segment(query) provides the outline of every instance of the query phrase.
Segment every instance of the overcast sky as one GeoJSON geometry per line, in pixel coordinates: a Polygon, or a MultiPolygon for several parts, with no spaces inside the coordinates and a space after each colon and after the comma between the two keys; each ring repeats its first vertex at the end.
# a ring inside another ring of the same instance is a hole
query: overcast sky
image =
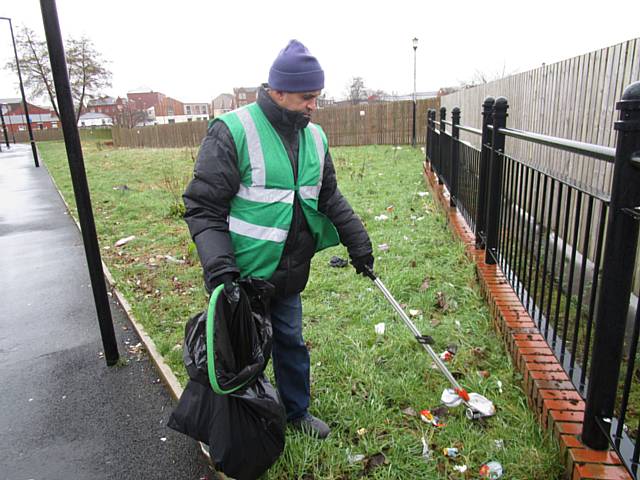
{"type": "MultiPolygon", "coordinates": [[[[303,42],[319,60],[325,72],[325,90],[329,97],[342,98],[351,77],[362,76],[367,88],[384,90],[390,93],[407,94],[413,90],[413,36],[419,39],[417,54],[417,91],[430,91],[471,79],[478,70],[489,76],[502,72],[515,73],[552,63],[640,36],[640,0],[579,1],[574,0],[502,1],[373,1],[327,0],[320,2],[278,1],[126,0],[95,1],[58,0],[57,4],[63,37],[87,35],[108,62],[113,75],[113,87],[104,93],[123,96],[130,90],[145,86],[185,102],[209,102],[217,95],[239,86],[255,86],[266,81],[270,64],[289,39],[296,38],[303,42]]],[[[13,18],[14,29],[26,24],[44,38],[39,0],[1,0],[0,16],[13,18]]],[[[18,96],[16,75],[3,70],[0,74],[0,98],[18,96]]],[[[12,53],[8,22],[0,21],[0,59],[4,65],[12,53]]]]}

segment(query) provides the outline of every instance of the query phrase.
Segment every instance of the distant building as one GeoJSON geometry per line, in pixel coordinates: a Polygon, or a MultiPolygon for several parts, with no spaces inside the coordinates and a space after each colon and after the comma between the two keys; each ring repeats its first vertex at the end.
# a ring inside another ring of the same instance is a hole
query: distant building
{"type": "Polygon", "coordinates": [[[136,126],[178,123],[199,120],[207,120],[209,116],[209,106],[206,102],[190,103],[185,103],[145,87],[141,87],[127,93],[128,106],[133,120],[132,124],[136,126]]]}
{"type": "Polygon", "coordinates": [[[111,127],[114,123],[112,118],[108,115],[103,113],[95,112],[86,112],[81,115],[78,122],[78,127],[111,127]]]}
{"type": "Polygon", "coordinates": [[[255,102],[257,98],[258,87],[241,87],[237,88],[233,88],[234,92],[235,102],[237,108],[255,102]]]}
{"type": "Polygon", "coordinates": [[[131,124],[127,99],[119,97],[115,98],[108,96],[103,96],[98,98],[89,100],[89,101],[85,110],[88,113],[99,113],[107,115],[111,118],[114,125],[127,126],[131,126],[131,124]]]}
{"type": "MultiPolygon", "coordinates": [[[[27,131],[27,124],[23,106],[21,99],[17,98],[8,98],[6,99],[0,99],[0,103],[8,132],[14,133],[20,131],[27,131]]],[[[33,130],[39,130],[56,129],[60,127],[59,121],[54,111],[48,108],[41,107],[27,103],[30,122],[33,130]]]]}
{"type": "Polygon", "coordinates": [[[201,120],[208,120],[210,113],[210,105],[207,103],[184,103],[184,111],[188,121],[201,120]]]}
{"type": "Polygon", "coordinates": [[[212,108],[213,116],[217,117],[236,108],[235,97],[234,95],[227,93],[223,93],[214,98],[212,102],[212,108]]]}

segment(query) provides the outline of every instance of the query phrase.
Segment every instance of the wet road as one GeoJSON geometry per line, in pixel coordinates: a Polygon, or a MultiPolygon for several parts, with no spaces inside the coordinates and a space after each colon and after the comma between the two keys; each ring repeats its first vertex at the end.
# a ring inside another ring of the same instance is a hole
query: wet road
{"type": "Polygon", "coordinates": [[[198,479],[210,475],[208,466],[193,441],[164,426],[174,404],[147,356],[131,349],[139,340],[119,306],[111,303],[121,357],[128,359],[126,366],[109,368],[101,356],[102,347],[81,236],[56,191],[45,167],[35,169],[29,145],[14,145],[0,154],[0,480],[128,479],[198,479]]]}

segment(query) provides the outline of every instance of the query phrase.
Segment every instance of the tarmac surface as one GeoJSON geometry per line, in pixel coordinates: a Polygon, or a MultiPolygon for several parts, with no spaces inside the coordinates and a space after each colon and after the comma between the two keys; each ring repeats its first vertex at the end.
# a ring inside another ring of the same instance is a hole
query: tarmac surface
{"type": "Polygon", "coordinates": [[[3,143],[0,161],[0,480],[140,479],[193,479],[212,478],[213,474],[194,441],[166,427],[166,422],[175,403],[159,379],[159,375],[145,352],[136,347],[140,341],[121,307],[112,300],[111,307],[120,355],[127,364],[117,367],[106,367],[81,235],[58,194],[45,166],[35,168],[29,145],[12,145],[9,151],[3,143]]]}

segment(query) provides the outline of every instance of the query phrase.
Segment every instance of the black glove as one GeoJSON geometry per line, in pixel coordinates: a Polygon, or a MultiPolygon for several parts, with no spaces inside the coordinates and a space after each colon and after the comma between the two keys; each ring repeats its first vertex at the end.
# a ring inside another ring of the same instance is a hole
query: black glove
{"type": "Polygon", "coordinates": [[[372,271],[373,273],[374,258],[371,253],[366,255],[352,258],[352,263],[357,273],[370,278],[372,271]]]}
{"type": "Polygon", "coordinates": [[[224,273],[220,275],[210,278],[209,283],[209,288],[212,293],[219,285],[224,284],[226,287],[234,282],[237,278],[237,274],[233,273],[224,273]]]}
{"type": "Polygon", "coordinates": [[[239,300],[240,296],[239,286],[237,282],[237,274],[231,273],[225,273],[218,276],[214,277],[210,280],[211,292],[213,292],[219,285],[223,284],[223,292],[228,302],[232,304],[236,304],[239,300]]]}

